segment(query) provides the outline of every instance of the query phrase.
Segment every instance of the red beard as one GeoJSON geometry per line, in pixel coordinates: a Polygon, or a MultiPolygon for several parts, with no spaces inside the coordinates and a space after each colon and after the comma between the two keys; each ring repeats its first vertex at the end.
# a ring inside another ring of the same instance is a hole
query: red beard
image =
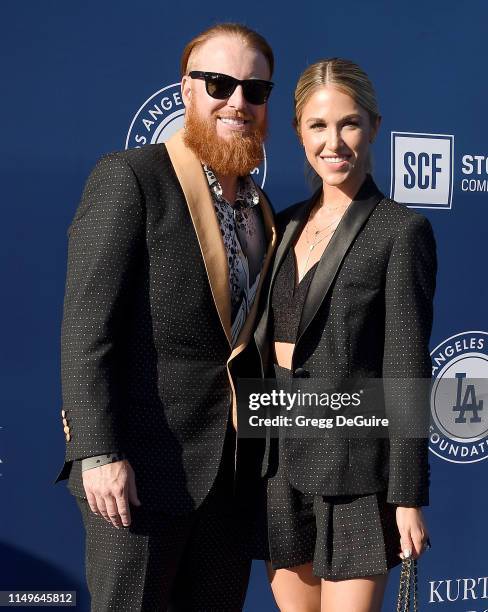
{"type": "MultiPolygon", "coordinates": [[[[185,117],[184,142],[204,164],[208,165],[214,172],[223,176],[245,176],[261,163],[264,157],[263,146],[267,130],[267,120],[262,121],[262,125],[254,127],[251,131],[244,133],[235,132],[230,139],[221,138],[216,132],[216,119],[212,118],[207,120],[200,117],[192,102],[187,109],[185,117]]],[[[235,118],[242,118],[242,114],[236,113],[235,118]]]]}

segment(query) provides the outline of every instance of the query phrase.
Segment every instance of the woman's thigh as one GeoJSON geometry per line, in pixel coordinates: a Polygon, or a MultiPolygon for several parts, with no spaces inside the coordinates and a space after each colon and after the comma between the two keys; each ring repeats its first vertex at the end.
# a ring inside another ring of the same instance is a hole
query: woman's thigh
{"type": "Polygon", "coordinates": [[[321,579],[312,574],[312,563],[305,564],[293,567],[274,570],[268,562],[267,564],[268,576],[275,601],[281,612],[320,612],[321,608],[321,579]]]}
{"type": "Polygon", "coordinates": [[[274,599],[281,612],[345,612],[380,612],[388,579],[388,574],[340,580],[327,580],[321,579],[313,574],[311,563],[290,568],[274,570],[268,562],[267,568],[274,599]]]}
{"type": "Polygon", "coordinates": [[[341,580],[322,580],[321,597],[321,612],[342,612],[346,610],[349,612],[380,612],[387,583],[388,578],[388,574],[379,574],[381,575],[341,580]]]}

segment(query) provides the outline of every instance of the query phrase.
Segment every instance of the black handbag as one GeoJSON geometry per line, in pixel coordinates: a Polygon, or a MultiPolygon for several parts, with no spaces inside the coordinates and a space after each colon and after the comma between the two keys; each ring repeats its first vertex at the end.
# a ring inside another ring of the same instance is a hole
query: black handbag
{"type": "Polygon", "coordinates": [[[402,565],[401,569],[399,589],[396,612],[418,612],[418,599],[417,576],[417,559],[408,558],[402,560],[402,565]]]}

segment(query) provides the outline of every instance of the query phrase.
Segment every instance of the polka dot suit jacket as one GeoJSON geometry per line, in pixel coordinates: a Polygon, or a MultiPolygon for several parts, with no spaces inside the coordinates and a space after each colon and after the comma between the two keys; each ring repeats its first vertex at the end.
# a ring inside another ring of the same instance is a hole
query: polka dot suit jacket
{"type": "MultiPolygon", "coordinates": [[[[431,379],[429,344],[433,315],[433,302],[437,266],[435,241],[430,223],[424,216],[383,196],[369,174],[349,207],[321,259],[309,288],[302,311],[292,365],[295,377],[325,378],[337,387],[352,378],[368,378],[403,379],[404,389],[387,405],[401,421],[429,423],[428,397],[420,391],[414,379],[431,379]]],[[[407,436],[370,439],[359,438],[327,440],[323,435],[312,439],[286,439],[281,460],[285,462],[288,479],[298,489],[309,494],[336,495],[368,493],[388,489],[388,503],[410,506],[429,505],[428,438],[407,436]]],[[[273,323],[270,297],[277,271],[305,222],[311,208],[320,194],[320,189],[311,199],[294,205],[277,216],[279,242],[260,321],[255,332],[255,341],[266,371],[273,323]]],[[[263,470],[271,470],[268,453],[263,470]]]]}
{"type": "MultiPolygon", "coordinates": [[[[62,361],[63,414],[66,437],[65,464],[57,480],[69,478],[68,486],[75,495],[84,496],[80,459],[116,451],[124,452],[135,471],[138,493],[143,505],[172,514],[187,513],[200,505],[209,491],[218,471],[232,398],[232,386],[227,363],[252,334],[254,310],[250,314],[235,348],[230,345],[230,298],[226,254],[201,162],[184,146],[180,132],[166,145],[156,144],[104,156],[92,171],[69,231],[68,264],[62,330],[62,361]]],[[[263,270],[264,277],[274,246],[274,228],[268,203],[262,193],[261,203],[270,244],[263,270]]]]}

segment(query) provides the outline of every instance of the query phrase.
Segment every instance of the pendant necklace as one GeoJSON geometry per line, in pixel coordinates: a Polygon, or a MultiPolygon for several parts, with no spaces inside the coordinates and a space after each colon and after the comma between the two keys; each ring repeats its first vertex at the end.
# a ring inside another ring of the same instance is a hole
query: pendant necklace
{"type": "Polygon", "coordinates": [[[308,239],[308,235],[306,235],[307,241],[309,245],[307,252],[307,256],[304,267],[305,275],[308,271],[308,265],[310,257],[315,247],[330,236],[334,234],[338,224],[338,220],[321,230],[315,232],[315,238],[317,238],[317,235],[333,226],[335,222],[337,226],[333,228],[330,232],[311,243],[308,239]]]}
{"type": "MultiPolygon", "coordinates": [[[[307,223],[305,230],[305,235],[308,246],[307,253],[307,257],[305,263],[304,269],[305,275],[308,271],[308,265],[310,257],[312,253],[316,246],[329,237],[333,235],[345,211],[345,209],[341,215],[335,218],[332,223],[328,224],[322,229],[314,230],[314,235],[311,241],[309,238],[309,234],[308,232],[310,223],[307,223]],[[330,228],[334,228],[329,232],[319,238],[317,237],[322,233],[330,228]]],[[[321,200],[321,207],[323,204],[323,200],[321,200]]]]}

